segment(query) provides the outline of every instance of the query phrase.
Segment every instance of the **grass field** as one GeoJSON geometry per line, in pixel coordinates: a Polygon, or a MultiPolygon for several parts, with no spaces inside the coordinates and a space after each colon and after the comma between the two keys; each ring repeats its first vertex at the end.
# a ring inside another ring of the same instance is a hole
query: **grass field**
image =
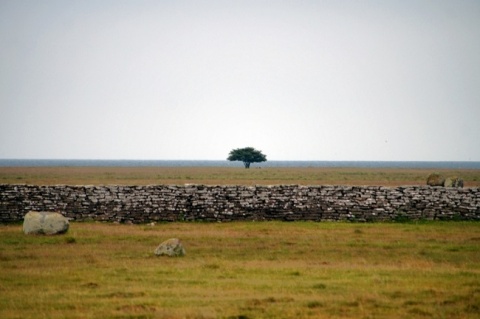
{"type": "MultiPolygon", "coordinates": [[[[96,223],[72,223],[68,234],[57,236],[25,236],[20,225],[0,225],[0,318],[125,318],[196,319],[217,318],[234,319],[275,318],[480,318],[480,224],[475,222],[389,223],[365,224],[297,222],[246,222],[242,223],[178,223],[150,225],[127,225],[96,223]],[[181,238],[188,255],[179,258],[155,257],[153,251],[160,242],[171,237],[181,238]]],[[[48,185],[60,184],[81,185],[117,184],[123,185],[172,184],[316,184],[351,185],[424,185],[427,176],[435,170],[413,169],[298,168],[241,169],[233,168],[118,168],[73,167],[9,168],[1,167],[0,183],[48,185]]],[[[466,186],[480,186],[480,170],[436,170],[446,176],[458,176],[464,179],[466,186]]]]}
{"type": "Polygon", "coordinates": [[[66,235],[45,237],[23,235],[20,225],[0,225],[0,318],[261,318],[478,318],[480,311],[480,224],[472,222],[443,222],[412,224],[379,224],[250,222],[246,223],[178,223],[150,225],[120,225],[97,223],[73,223],[66,235]],[[160,242],[171,237],[181,238],[187,252],[187,256],[175,258],[153,256],[153,251],[160,242]]]}
{"type": "Polygon", "coordinates": [[[186,183],[196,184],[217,185],[233,184],[242,185],[256,185],[294,184],[309,185],[323,184],[340,185],[375,185],[388,186],[411,185],[425,185],[428,175],[433,172],[439,172],[446,177],[457,176],[463,179],[466,187],[480,187],[480,170],[411,169],[343,168],[272,168],[252,169],[217,167],[0,167],[0,183],[9,184],[25,184],[48,185],[60,184],[79,185],[105,185],[109,184],[134,185],[165,184],[173,184],[182,185],[186,183]]]}

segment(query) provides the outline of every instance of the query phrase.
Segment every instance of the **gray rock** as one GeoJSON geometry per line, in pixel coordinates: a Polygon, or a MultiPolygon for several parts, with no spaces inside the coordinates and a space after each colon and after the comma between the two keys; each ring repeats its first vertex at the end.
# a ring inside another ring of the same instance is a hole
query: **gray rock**
{"type": "Polygon", "coordinates": [[[446,178],[444,184],[445,187],[454,187],[463,188],[464,183],[463,180],[457,177],[448,177],[450,178],[446,178]]]}
{"type": "Polygon", "coordinates": [[[171,238],[161,243],[154,251],[155,255],[160,256],[164,255],[172,257],[183,256],[185,255],[185,250],[179,239],[175,238],[171,238]]]}
{"type": "Polygon", "coordinates": [[[456,187],[461,188],[465,187],[464,186],[464,182],[463,179],[460,179],[460,177],[457,181],[456,187]]]}
{"type": "Polygon", "coordinates": [[[444,187],[454,187],[455,179],[449,177],[445,179],[444,183],[444,187]]]}
{"type": "Polygon", "coordinates": [[[31,211],[25,215],[23,225],[23,230],[25,234],[41,234],[50,235],[61,234],[67,232],[69,228],[69,223],[68,219],[59,213],[53,212],[39,212],[31,211]]]}

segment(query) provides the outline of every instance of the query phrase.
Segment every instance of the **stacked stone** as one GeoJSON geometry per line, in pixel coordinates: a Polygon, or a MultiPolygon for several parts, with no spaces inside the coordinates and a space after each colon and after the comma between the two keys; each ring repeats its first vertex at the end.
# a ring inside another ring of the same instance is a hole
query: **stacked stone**
{"type": "Polygon", "coordinates": [[[126,223],[145,223],[155,221],[192,221],[221,222],[247,220],[275,220],[294,221],[298,220],[321,221],[387,221],[405,218],[412,220],[449,220],[453,219],[480,220],[480,190],[476,188],[450,188],[423,186],[397,187],[393,188],[373,186],[331,186],[327,185],[311,186],[286,185],[270,186],[241,186],[237,185],[223,186],[188,185],[181,186],[167,185],[135,186],[69,186],[65,185],[49,186],[14,185],[0,185],[0,222],[8,222],[21,221],[28,211],[59,211],[72,220],[83,221],[93,220],[126,223]]]}

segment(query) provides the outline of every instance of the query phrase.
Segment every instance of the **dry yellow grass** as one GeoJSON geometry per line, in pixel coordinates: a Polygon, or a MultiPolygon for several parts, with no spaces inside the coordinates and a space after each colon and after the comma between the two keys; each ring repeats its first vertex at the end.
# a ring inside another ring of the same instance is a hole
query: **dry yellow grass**
{"type": "Polygon", "coordinates": [[[66,235],[53,237],[27,236],[22,234],[20,225],[0,226],[0,318],[286,318],[477,318],[480,311],[480,227],[478,223],[368,224],[251,222],[247,223],[181,223],[149,225],[122,225],[91,223],[74,223],[66,235]],[[187,251],[187,256],[179,258],[155,257],[152,252],[160,242],[171,237],[180,237],[187,251]]]}
{"type": "Polygon", "coordinates": [[[181,185],[186,183],[214,185],[236,184],[241,185],[256,185],[295,184],[307,185],[320,184],[343,185],[375,185],[388,186],[411,185],[425,185],[427,177],[430,173],[437,171],[446,176],[457,176],[464,179],[466,187],[480,187],[480,170],[464,169],[454,170],[422,169],[356,168],[272,168],[252,169],[217,167],[0,167],[0,183],[48,185],[60,184],[79,185],[104,185],[108,184],[131,185],[166,184],[176,184],[181,185]]]}
{"type": "MultiPolygon", "coordinates": [[[[231,318],[460,318],[464,319],[477,318],[480,311],[480,228],[479,223],[372,224],[251,222],[222,224],[185,223],[161,224],[155,226],[88,223],[73,223],[67,235],[52,237],[24,236],[19,225],[0,225],[0,318],[231,318]],[[158,258],[153,255],[154,247],[169,237],[180,237],[186,246],[187,256],[180,258],[158,258]]],[[[58,184],[82,185],[101,184],[145,185],[150,184],[331,184],[354,185],[424,185],[426,178],[433,170],[415,169],[299,168],[240,169],[234,168],[133,168],[57,167],[23,168],[0,168],[0,183],[49,185],[58,184]]],[[[439,170],[446,176],[455,175],[464,179],[467,186],[480,186],[480,170],[439,170]]]]}

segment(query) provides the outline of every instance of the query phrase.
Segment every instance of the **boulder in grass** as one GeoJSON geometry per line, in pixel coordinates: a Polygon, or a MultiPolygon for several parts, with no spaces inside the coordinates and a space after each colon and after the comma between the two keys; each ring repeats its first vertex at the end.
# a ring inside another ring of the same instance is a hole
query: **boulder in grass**
{"type": "Polygon", "coordinates": [[[427,185],[432,186],[444,186],[445,180],[445,178],[441,175],[438,173],[433,173],[429,175],[427,179],[427,185]]]}
{"type": "Polygon", "coordinates": [[[62,234],[67,232],[69,228],[69,223],[68,219],[59,213],[53,212],[42,212],[30,211],[25,215],[23,225],[23,230],[25,234],[42,234],[49,235],[62,234]]]}
{"type": "Polygon", "coordinates": [[[184,256],[185,254],[185,250],[182,245],[180,240],[176,238],[171,238],[161,243],[154,251],[155,255],[160,256],[168,256],[173,257],[184,256]]]}

